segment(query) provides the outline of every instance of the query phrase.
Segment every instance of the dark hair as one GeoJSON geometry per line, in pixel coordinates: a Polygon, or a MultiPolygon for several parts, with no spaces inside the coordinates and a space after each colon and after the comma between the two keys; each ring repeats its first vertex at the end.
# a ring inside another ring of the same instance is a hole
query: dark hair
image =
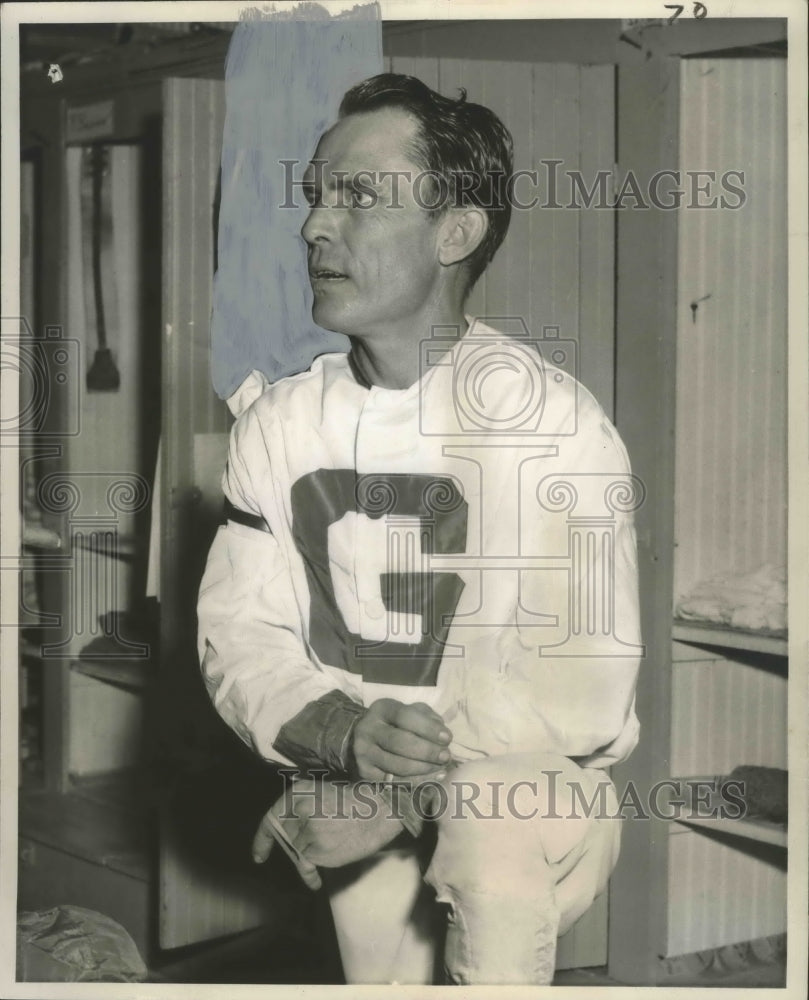
{"type": "Polygon", "coordinates": [[[505,237],[510,222],[511,208],[507,187],[513,171],[513,143],[511,134],[494,112],[484,106],[466,101],[466,91],[461,87],[459,99],[453,100],[438,94],[417,78],[400,74],[384,73],[364,80],[346,92],[339,108],[339,117],[388,108],[398,108],[412,115],[417,121],[417,131],[412,150],[415,161],[424,169],[433,173],[434,195],[439,194],[432,211],[444,211],[449,203],[458,207],[475,205],[485,210],[488,222],[486,234],[478,247],[465,262],[468,272],[467,292],[487,266],[505,237]]]}

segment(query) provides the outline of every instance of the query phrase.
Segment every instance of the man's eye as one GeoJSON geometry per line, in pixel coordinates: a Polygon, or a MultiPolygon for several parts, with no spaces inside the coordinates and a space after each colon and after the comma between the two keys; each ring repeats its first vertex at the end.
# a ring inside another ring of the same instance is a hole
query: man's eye
{"type": "Polygon", "coordinates": [[[317,201],[317,193],[314,185],[303,184],[302,189],[304,197],[307,203],[310,207],[314,207],[317,201]]]}
{"type": "Polygon", "coordinates": [[[374,192],[368,189],[360,188],[352,188],[351,195],[353,206],[361,208],[369,208],[373,206],[377,200],[374,192]]]}

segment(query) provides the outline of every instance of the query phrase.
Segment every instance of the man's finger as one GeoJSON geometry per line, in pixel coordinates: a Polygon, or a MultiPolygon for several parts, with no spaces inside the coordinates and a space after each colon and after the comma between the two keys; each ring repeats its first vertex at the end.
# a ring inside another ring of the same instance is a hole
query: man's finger
{"type": "Polygon", "coordinates": [[[272,827],[268,821],[269,813],[263,817],[254,837],[252,844],[252,854],[253,860],[257,863],[262,863],[266,861],[272,849],[275,839],[272,827]]]}
{"type": "Polygon", "coordinates": [[[435,767],[446,763],[449,759],[449,752],[447,747],[423,738],[405,730],[387,726],[379,735],[379,745],[382,750],[399,757],[420,762],[426,762],[435,767]]]}
{"type": "Polygon", "coordinates": [[[425,716],[433,719],[443,724],[442,716],[434,709],[430,706],[423,702],[416,702],[405,705],[404,707],[418,712],[425,716]]]}
{"type": "Polygon", "coordinates": [[[297,821],[294,819],[286,821],[291,828],[287,828],[271,809],[263,818],[253,841],[253,858],[259,863],[265,861],[269,854],[273,844],[277,841],[296,866],[302,857],[301,853],[293,839],[297,829],[297,821]]]}
{"type": "Polygon", "coordinates": [[[279,844],[293,862],[303,882],[314,891],[322,887],[322,881],[316,866],[305,858],[302,852],[294,842],[281,821],[271,810],[264,816],[254,837],[252,849],[254,862],[260,863],[265,862],[275,843],[279,844]]]}
{"type": "Polygon", "coordinates": [[[442,746],[446,746],[451,742],[452,734],[443,721],[432,709],[424,710],[426,706],[419,704],[402,706],[394,718],[394,726],[442,746]]]}
{"type": "Polygon", "coordinates": [[[378,747],[373,760],[374,765],[382,771],[383,775],[389,773],[399,777],[412,777],[427,774],[436,771],[436,765],[444,762],[433,762],[422,759],[414,759],[394,754],[378,747]]]}
{"type": "Polygon", "coordinates": [[[296,866],[303,882],[313,891],[320,889],[322,885],[322,880],[316,866],[301,856],[299,861],[296,862],[296,866]]]}

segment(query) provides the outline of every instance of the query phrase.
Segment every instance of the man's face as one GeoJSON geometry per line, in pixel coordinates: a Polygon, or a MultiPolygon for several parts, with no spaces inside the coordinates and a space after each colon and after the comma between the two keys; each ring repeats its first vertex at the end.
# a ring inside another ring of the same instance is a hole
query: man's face
{"type": "Polygon", "coordinates": [[[413,181],[422,171],[413,160],[407,144],[416,133],[416,122],[406,113],[396,108],[346,116],[323,136],[303,179],[312,209],[301,231],[307,243],[310,279],[314,294],[313,319],[321,327],[358,337],[392,334],[427,336],[429,332],[419,327],[437,293],[441,269],[436,248],[440,226],[422,207],[433,196],[428,183],[414,190],[413,181]],[[400,172],[398,183],[384,172],[400,172]]]}

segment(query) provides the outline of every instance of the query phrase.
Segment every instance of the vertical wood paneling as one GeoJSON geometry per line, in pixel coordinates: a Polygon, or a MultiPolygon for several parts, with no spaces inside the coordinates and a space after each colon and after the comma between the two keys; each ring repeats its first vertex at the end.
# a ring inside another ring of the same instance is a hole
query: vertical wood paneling
{"type": "MultiPolygon", "coordinates": [[[[675,523],[675,599],[702,580],[721,572],[747,573],[765,562],[784,565],[786,555],[786,361],[785,62],[773,59],[705,60],[682,62],[681,101],[688,110],[688,127],[682,130],[680,157],[681,170],[715,170],[714,195],[723,196],[720,178],[728,170],[744,170],[745,203],[737,210],[680,208],[675,523]]],[[[777,673],[728,658],[679,661],[674,674],[672,710],[672,772],[676,775],[726,773],[743,762],[786,768],[786,681],[777,673]]],[[[669,955],[777,933],[785,928],[785,876],[777,867],[699,834],[672,828],[669,889],[669,955]]]]}
{"type": "MultiPolygon", "coordinates": [[[[579,319],[579,212],[568,208],[550,208],[543,213],[550,221],[551,227],[548,237],[551,247],[551,272],[554,320],[549,321],[560,327],[560,336],[578,338],[580,334],[579,319]]],[[[559,64],[554,67],[554,95],[549,110],[552,126],[552,145],[544,155],[563,160],[560,171],[580,168],[579,95],[579,67],[566,64],[559,64]]],[[[567,183],[563,182],[558,201],[565,206],[567,200],[567,183]]],[[[543,96],[535,92],[535,101],[542,102],[543,96]]]]}
{"type": "MultiPolygon", "coordinates": [[[[610,418],[614,417],[614,358],[610,352],[614,338],[614,256],[610,249],[614,246],[615,212],[594,207],[581,209],[579,237],[579,312],[580,368],[582,381],[591,390],[610,418]]],[[[593,185],[600,171],[611,170],[615,157],[615,133],[614,66],[581,66],[580,71],[580,168],[588,189],[593,185]]]]}
{"type": "MultiPolygon", "coordinates": [[[[200,538],[195,533],[195,508],[188,491],[206,479],[204,469],[196,467],[195,457],[204,453],[193,445],[201,435],[223,433],[228,429],[226,405],[215,397],[210,378],[209,341],[213,271],[213,216],[224,119],[224,85],[219,81],[176,79],[166,81],[164,125],[164,264],[163,323],[164,327],[163,470],[161,584],[162,644],[165,661],[175,671],[191,668],[188,661],[195,656],[193,637],[193,606],[198,582],[192,565],[200,560],[200,538]]],[[[253,927],[270,919],[273,902],[258,883],[246,887],[211,866],[202,868],[189,857],[175,828],[177,817],[166,814],[161,825],[160,854],[160,944],[168,949],[253,927]]]]}
{"type": "Polygon", "coordinates": [[[595,900],[591,906],[580,919],[568,932],[557,940],[556,971],[606,965],[607,959],[608,893],[605,892],[595,900]]]}
{"type": "MultiPolygon", "coordinates": [[[[537,330],[534,320],[529,310],[527,295],[533,278],[530,252],[534,211],[513,206],[509,231],[505,241],[494,258],[492,276],[501,275],[504,301],[503,308],[506,315],[523,317],[529,329],[537,330]]],[[[515,169],[529,168],[530,145],[534,116],[533,66],[523,63],[512,63],[504,67],[494,66],[492,85],[489,89],[494,110],[501,113],[513,136],[515,169]],[[496,86],[498,76],[500,87],[496,86]]]]}
{"type": "Polygon", "coordinates": [[[534,326],[559,325],[561,337],[578,337],[579,241],[579,219],[576,210],[551,207],[549,175],[554,169],[545,161],[562,160],[556,170],[558,185],[555,201],[564,207],[569,199],[565,171],[578,169],[580,163],[578,105],[580,67],[564,64],[540,64],[533,68],[533,100],[534,110],[529,167],[539,172],[541,207],[531,213],[532,291],[529,307],[534,326]]]}
{"type": "MultiPolygon", "coordinates": [[[[441,91],[447,96],[457,100],[461,88],[465,89],[468,101],[486,104],[486,66],[481,60],[453,59],[440,59],[440,71],[441,91]]],[[[492,316],[498,312],[498,307],[495,301],[496,296],[490,296],[489,292],[494,264],[480,276],[471,294],[466,307],[467,313],[479,316],[492,316]]],[[[497,63],[497,67],[503,68],[503,64],[497,63]]]]}
{"type": "Polygon", "coordinates": [[[780,933],[786,931],[786,873],[779,863],[777,854],[763,853],[759,856],[731,847],[696,831],[682,829],[670,836],[670,859],[668,894],[669,934],[667,955],[681,955],[780,933]]]}
{"type": "MultiPolygon", "coordinates": [[[[84,381],[84,371],[90,367],[98,346],[89,257],[86,253],[89,219],[82,220],[82,172],[86,169],[81,148],[68,149],[65,156],[68,252],[66,256],[67,310],[66,333],[79,341],[82,353],[82,381],[79,387],[81,433],[66,440],[67,476],[72,476],[81,493],[82,514],[104,519],[114,515],[118,535],[130,538],[134,535],[135,515],[117,512],[109,508],[106,489],[120,476],[150,472],[144,466],[144,420],[141,407],[141,372],[149,360],[139,336],[142,309],[142,251],[140,189],[142,153],[136,145],[110,146],[107,182],[110,186],[111,232],[102,258],[109,261],[109,281],[102,281],[107,340],[120,375],[120,386],[115,392],[89,392],[84,381]]],[[[135,577],[132,566],[119,562],[114,571],[115,585],[94,592],[98,613],[132,607],[135,577]]],[[[87,630],[98,626],[89,605],[73,608],[76,624],[71,636],[71,652],[77,652],[88,640],[87,630]]],[[[106,568],[89,559],[97,568],[94,578],[103,579],[106,568]]]]}
{"type": "MultiPolygon", "coordinates": [[[[540,207],[532,216],[531,238],[529,248],[531,276],[528,293],[528,308],[533,322],[552,325],[556,323],[555,265],[556,253],[554,238],[556,209],[540,207]]],[[[533,70],[533,86],[532,99],[534,110],[529,147],[529,160],[525,167],[537,171],[540,182],[540,206],[548,199],[547,168],[543,165],[544,161],[562,159],[557,150],[554,131],[553,105],[556,97],[556,66],[552,64],[537,64],[533,70]]]]}
{"type": "MultiPolygon", "coordinates": [[[[632,460],[633,471],[647,486],[647,499],[636,514],[641,625],[647,655],[637,685],[637,713],[641,723],[639,744],[627,762],[614,768],[614,780],[620,785],[631,780],[642,795],[671,773],[668,736],[670,728],[672,566],[674,505],[674,458],[671,445],[675,427],[674,371],[676,354],[677,252],[677,217],[672,213],[629,211],[616,214],[616,423],[632,460]]],[[[668,839],[664,822],[653,819],[648,823],[626,823],[623,832],[622,854],[610,882],[609,971],[619,982],[648,985],[659,979],[658,957],[666,947],[666,908],[668,839]]],[[[672,165],[680,130],[679,62],[672,59],[648,59],[628,45],[621,54],[617,78],[617,144],[619,168],[647,176],[672,165]]]]}
{"type": "MultiPolygon", "coordinates": [[[[439,74],[441,93],[456,100],[459,95],[459,88],[466,88],[468,100],[479,102],[481,98],[480,89],[476,87],[475,71],[472,62],[468,60],[448,58],[441,58],[439,74]]],[[[467,313],[478,316],[492,315],[486,294],[487,280],[485,273],[478,281],[473,289],[466,306],[467,313]]]]}
{"type": "MultiPolygon", "coordinates": [[[[192,484],[191,451],[182,447],[182,440],[172,432],[181,427],[191,407],[192,378],[181,377],[181,362],[187,336],[180,324],[188,324],[192,314],[190,285],[194,274],[188,274],[189,256],[185,251],[186,241],[192,235],[188,221],[194,185],[194,170],[188,171],[189,152],[193,147],[193,128],[185,109],[192,97],[186,93],[193,84],[189,81],[172,80],[165,85],[163,169],[164,278],[163,287],[163,322],[165,370],[163,400],[163,438],[164,490],[192,484]]],[[[170,533],[163,540],[164,549],[173,543],[172,520],[163,518],[163,523],[170,533]]],[[[161,586],[161,590],[171,601],[172,585],[177,581],[169,579],[169,587],[161,586]]],[[[185,365],[193,365],[193,359],[186,358],[185,365]]],[[[164,559],[164,575],[167,567],[164,559]]]]}
{"type": "Polygon", "coordinates": [[[434,90],[441,90],[439,75],[439,59],[434,56],[394,56],[391,61],[391,72],[413,76],[421,80],[428,86],[434,90]]]}
{"type": "Polygon", "coordinates": [[[419,76],[447,96],[456,97],[460,87],[466,88],[468,99],[489,106],[502,118],[513,134],[515,170],[535,170],[537,184],[524,177],[517,188],[520,201],[540,200],[532,209],[513,209],[508,237],[471,294],[467,309],[475,316],[520,316],[537,337],[545,326],[559,326],[559,336],[579,341],[579,376],[612,417],[614,406],[614,214],[599,208],[572,208],[568,171],[581,170],[589,189],[599,170],[611,170],[614,159],[614,69],[609,66],[582,67],[570,64],[539,64],[505,61],[394,56],[392,70],[419,76]],[[548,200],[548,170],[543,161],[559,159],[557,200],[561,208],[542,207],[548,200]]]}
{"type": "MultiPolygon", "coordinates": [[[[531,66],[517,63],[481,62],[475,64],[475,73],[471,75],[469,99],[481,103],[495,112],[512,132],[515,147],[514,156],[515,163],[526,163],[525,155],[527,142],[531,129],[530,111],[532,107],[531,66]]],[[[490,316],[509,316],[522,318],[530,330],[533,325],[524,296],[530,276],[522,261],[531,238],[530,212],[513,210],[508,235],[481,279],[484,284],[486,307],[490,316]]]]}
{"type": "Polygon", "coordinates": [[[689,127],[684,131],[680,157],[683,170],[716,170],[712,194],[738,199],[722,189],[719,180],[726,170],[744,170],[745,204],[737,210],[680,209],[678,341],[677,489],[675,594],[680,595],[701,580],[724,571],[744,573],[766,562],[784,564],[786,553],[786,326],[785,93],[784,60],[684,60],[681,97],[689,110],[689,127]]]}
{"type": "Polygon", "coordinates": [[[787,724],[783,677],[752,665],[718,658],[693,662],[679,662],[676,667],[672,701],[672,728],[671,773],[678,776],[701,774],[727,774],[735,765],[748,764],[786,768],[787,724]]]}

